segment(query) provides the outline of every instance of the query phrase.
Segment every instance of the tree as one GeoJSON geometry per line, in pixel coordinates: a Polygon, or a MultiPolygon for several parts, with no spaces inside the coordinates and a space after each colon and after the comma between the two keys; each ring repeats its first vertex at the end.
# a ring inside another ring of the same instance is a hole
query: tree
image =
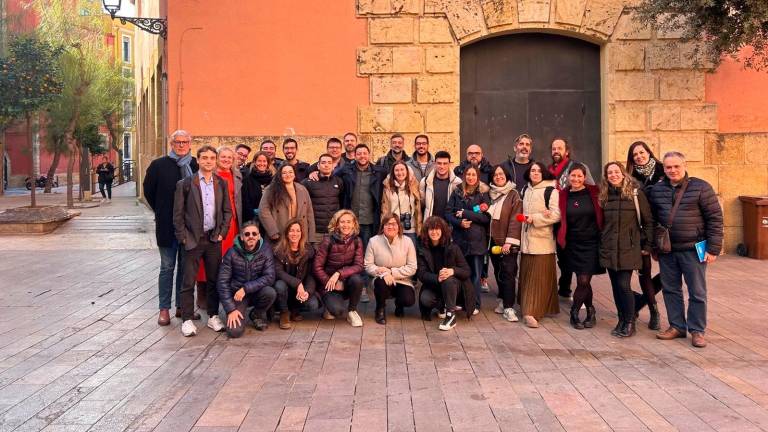
{"type": "Polygon", "coordinates": [[[115,62],[107,67],[100,77],[96,94],[98,99],[97,104],[103,121],[109,131],[111,147],[118,155],[118,159],[116,165],[118,172],[118,177],[122,182],[123,178],[123,153],[120,147],[120,140],[124,127],[122,120],[123,100],[131,96],[125,92],[128,87],[132,91],[133,83],[133,79],[124,77],[122,71],[122,67],[119,62],[115,62]]]}
{"type": "Polygon", "coordinates": [[[764,0],[644,0],[636,11],[636,17],[640,22],[664,31],[683,31],[682,41],[702,41],[706,43],[703,48],[697,46],[697,50],[701,50],[713,64],[717,65],[725,55],[741,59],[747,67],[759,70],[768,66],[768,1],[764,0]]]}
{"type": "MultiPolygon", "coordinates": [[[[58,61],[61,51],[53,45],[35,36],[20,36],[13,39],[10,44],[8,57],[0,59],[0,125],[7,127],[16,119],[24,118],[26,123],[27,146],[31,149],[32,143],[31,119],[33,114],[50,104],[62,90],[62,83],[59,76],[58,61]]],[[[36,206],[35,186],[31,191],[31,208],[36,206]]],[[[36,174],[33,164],[33,172],[29,175],[34,179],[36,174]]]]}

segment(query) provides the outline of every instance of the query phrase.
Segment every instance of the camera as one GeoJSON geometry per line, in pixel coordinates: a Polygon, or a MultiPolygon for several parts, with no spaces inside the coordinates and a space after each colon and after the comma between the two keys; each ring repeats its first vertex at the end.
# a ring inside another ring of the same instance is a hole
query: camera
{"type": "Polygon", "coordinates": [[[411,221],[411,214],[409,213],[404,213],[400,215],[400,219],[404,230],[409,230],[412,228],[411,221]]]}

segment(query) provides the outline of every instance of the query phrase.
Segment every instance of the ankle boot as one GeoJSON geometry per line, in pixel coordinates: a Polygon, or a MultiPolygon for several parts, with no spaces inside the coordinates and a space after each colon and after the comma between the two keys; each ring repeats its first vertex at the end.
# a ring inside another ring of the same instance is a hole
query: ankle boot
{"type": "Polygon", "coordinates": [[[291,329],[292,327],[291,321],[290,318],[290,312],[286,310],[284,310],[280,312],[279,319],[279,328],[282,329],[291,329]]]}
{"type": "Polygon", "coordinates": [[[648,328],[652,330],[660,330],[660,317],[658,308],[657,304],[650,304],[649,307],[650,317],[648,325],[648,328]]]}
{"type": "Polygon", "coordinates": [[[636,331],[636,321],[634,320],[630,320],[624,322],[621,329],[618,334],[619,337],[630,337],[634,335],[636,331]]]}
{"type": "Polygon", "coordinates": [[[582,323],[579,319],[579,313],[581,305],[579,304],[574,304],[570,311],[570,323],[573,328],[578,329],[584,329],[584,325],[582,323]]]}
{"type": "Polygon", "coordinates": [[[595,306],[589,306],[585,309],[587,310],[587,315],[583,323],[583,327],[586,328],[593,328],[596,324],[596,311],[594,307],[595,306]]]}
{"type": "Polygon", "coordinates": [[[616,325],[612,331],[611,330],[611,335],[614,336],[618,336],[619,331],[620,331],[624,321],[624,316],[620,313],[618,313],[618,320],[616,325]]]}

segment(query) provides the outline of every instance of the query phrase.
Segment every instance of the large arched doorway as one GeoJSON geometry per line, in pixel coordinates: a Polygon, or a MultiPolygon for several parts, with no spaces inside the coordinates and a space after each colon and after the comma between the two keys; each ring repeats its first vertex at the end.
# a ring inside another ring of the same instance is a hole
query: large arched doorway
{"type": "Polygon", "coordinates": [[[595,174],[600,172],[601,156],[600,47],[578,39],[549,34],[527,33],[502,36],[480,41],[462,48],[460,77],[461,83],[460,111],[461,115],[461,149],[463,155],[467,146],[473,143],[481,144],[490,162],[498,163],[513,155],[513,139],[521,133],[528,132],[534,139],[534,159],[551,163],[549,145],[554,136],[564,136],[572,145],[574,158],[587,163],[595,174]]]}

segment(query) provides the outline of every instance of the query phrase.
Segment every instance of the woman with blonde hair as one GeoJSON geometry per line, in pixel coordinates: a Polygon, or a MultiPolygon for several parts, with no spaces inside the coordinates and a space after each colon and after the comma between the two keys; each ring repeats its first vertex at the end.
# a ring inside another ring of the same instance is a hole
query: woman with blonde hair
{"type": "Polygon", "coordinates": [[[603,210],[603,226],[600,242],[600,265],[608,270],[619,320],[611,334],[617,337],[631,337],[635,332],[635,302],[630,283],[633,271],[641,269],[643,265],[643,252],[650,254],[653,232],[653,220],[649,203],[644,193],[638,187],[619,162],[609,162],[604,166],[601,187],[598,197],[603,210]]]}
{"type": "Polygon", "coordinates": [[[312,246],[308,244],[304,231],[301,220],[297,219],[289,220],[277,245],[274,250],[276,276],[275,289],[277,293],[276,305],[280,313],[280,329],[291,329],[291,321],[302,321],[301,308],[311,311],[319,308],[319,301],[315,294],[316,290],[316,282],[311,270],[315,253],[312,246]]]}
{"type": "Polygon", "coordinates": [[[391,213],[399,217],[404,232],[416,245],[417,235],[420,231],[422,220],[422,202],[418,183],[405,161],[396,161],[391,168],[389,174],[384,183],[382,197],[381,216],[391,213]]]}
{"type": "Polygon", "coordinates": [[[325,307],[324,319],[333,319],[342,316],[346,313],[348,322],[354,327],[359,327],[363,325],[362,320],[357,312],[357,307],[360,300],[365,282],[364,275],[364,251],[362,241],[359,236],[360,229],[356,216],[351,210],[344,209],[336,212],[329,223],[328,234],[317,247],[313,268],[313,273],[317,280],[325,307]],[[348,306],[344,307],[345,299],[349,299],[348,306]]]}

